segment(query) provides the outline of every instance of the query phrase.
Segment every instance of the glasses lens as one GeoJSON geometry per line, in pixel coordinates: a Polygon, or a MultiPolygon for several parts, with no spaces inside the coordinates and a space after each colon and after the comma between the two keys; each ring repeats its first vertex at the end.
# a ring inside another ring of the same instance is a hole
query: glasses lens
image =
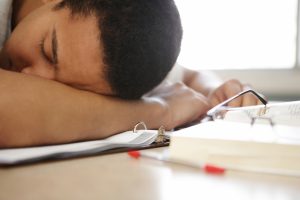
{"type": "Polygon", "coordinates": [[[213,117],[214,121],[222,120],[225,121],[237,122],[246,123],[252,126],[252,131],[258,133],[262,134],[267,133],[275,133],[274,137],[279,140],[284,140],[284,142],[299,142],[300,138],[300,123],[299,115],[291,115],[289,112],[288,114],[280,111],[263,112],[262,110],[254,109],[245,110],[241,110],[230,108],[224,108],[215,113],[213,117]]]}
{"type": "Polygon", "coordinates": [[[247,112],[239,110],[220,110],[214,114],[214,120],[223,120],[235,122],[239,122],[251,124],[252,120],[251,114],[250,116],[248,112],[247,112]]]}

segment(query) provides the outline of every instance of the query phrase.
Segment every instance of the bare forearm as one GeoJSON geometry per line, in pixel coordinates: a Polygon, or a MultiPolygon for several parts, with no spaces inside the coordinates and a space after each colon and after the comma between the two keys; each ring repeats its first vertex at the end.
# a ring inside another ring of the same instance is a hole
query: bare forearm
{"type": "Polygon", "coordinates": [[[220,78],[218,77],[213,73],[209,71],[195,71],[187,69],[184,69],[185,73],[184,74],[184,83],[188,86],[201,93],[206,96],[208,96],[211,91],[215,89],[222,84],[222,82],[220,78]]]}
{"type": "MultiPolygon", "coordinates": [[[[191,70],[181,67],[182,79],[183,83],[192,89],[206,96],[208,99],[210,106],[211,107],[215,106],[233,96],[246,89],[249,89],[249,85],[243,83],[236,79],[231,79],[223,81],[213,73],[209,71],[195,71],[191,70]]],[[[248,94],[229,103],[229,106],[245,106],[256,105],[260,103],[256,97],[252,94],[248,94]]]]}
{"type": "Polygon", "coordinates": [[[7,71],[0,70],[0,90],[2,94],[0,100],[0,147],[32,146],[37,145],[62,143],[107,137],[116,133],[131,129],[134,124],[141,120],[146,121],[150,128],[158,127],[161,120],[163,120],[158,118],[163,115],[164,110],[158,101],[123,101],[86,92],[73,89],[58,83],[7,71]]]}
{"type": "Polygon", "coordinates": [[[208,96],[208,94],[222,84],[222,80],[213,73],[209,71],[203,71],[205,70],[200,71],[196,71],[185,68],[177,64],[174,67],[174,68],[168,77],[168,80],[172,82],[177,82],[181,81],[186,85],[196,91],[203,94],[203,95],[208,96]]]}

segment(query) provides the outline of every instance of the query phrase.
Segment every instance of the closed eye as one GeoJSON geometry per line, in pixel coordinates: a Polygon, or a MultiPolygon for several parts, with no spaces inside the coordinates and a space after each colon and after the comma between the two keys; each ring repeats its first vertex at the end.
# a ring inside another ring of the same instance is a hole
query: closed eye
{"type": "Polygon", "coordinates": [[[40,43],[39,46],[40,52],[43,57],[49,64],[53,64],[52,60],[50,59],[45,50],[45,41],[46,37],[43,37],[43,38],[40,43]]]}

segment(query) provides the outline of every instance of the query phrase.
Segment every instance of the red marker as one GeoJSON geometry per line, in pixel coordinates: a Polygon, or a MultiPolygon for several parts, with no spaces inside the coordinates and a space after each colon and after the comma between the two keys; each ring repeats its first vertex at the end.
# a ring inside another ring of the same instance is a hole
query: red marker
{"type": "Polygon", "coordinates": [[[149,152],[148,150],[147,152],[141,151],[131,151],[127,153],[132,157],[136,159],[138,159],[141,157],[146,157],[157,160],[188,166],[202,169],[205,172],[211,174],[221,175],[225,173],[226,171],[230,170],[247,172],[258,173],[277,175],[283,175],[287,176],[300,177],[300,173],[295,171],[283,170],[278,170],[274,169],[274,170],[262,168],[260,167],[251,168],[235,166],[226,166],[226,168],[213,165],[209,164],[204,164],[198,163],[200,164],[191,163],[184,161],[169,159],[168,156],[163,153],[149,152]]]}
{"type": "Polygon", "coordinates": [[[145,157],[153,159],[162,161],[167,162],[183,165],[199,168],[203,170],[205,172],[211,174],[215,174],[219,175],[224,174],[226,170],[224,168],[208,164],[199,164],[197,165],[193,163],[184,162],[184,161],[171,160],[167,158],[164,154],[153,152],[147,152],[135,151],[132,151],[128,152],[128,155],[133,158],[138,159],[141,157],[145,157]]]}

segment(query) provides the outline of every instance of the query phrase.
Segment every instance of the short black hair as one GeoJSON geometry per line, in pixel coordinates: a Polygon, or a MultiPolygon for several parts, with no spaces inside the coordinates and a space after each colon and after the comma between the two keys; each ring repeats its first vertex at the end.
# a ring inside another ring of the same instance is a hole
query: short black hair
{"type": "Polygon", "coordinates": [[[137,99],[161,83],[175,64],[180,51],[182,36],[182,27],[179,13],[173,0],[64,0],[57,6],[60,8],[67,7],[71,10],[72,14],[78,14],[86,16],[93,14],[98,18],[98,25],[101,32],[101,40],[104,50],[104,55],[105,73],[106,79],[116,96],[126,99],[137,99]]]}

